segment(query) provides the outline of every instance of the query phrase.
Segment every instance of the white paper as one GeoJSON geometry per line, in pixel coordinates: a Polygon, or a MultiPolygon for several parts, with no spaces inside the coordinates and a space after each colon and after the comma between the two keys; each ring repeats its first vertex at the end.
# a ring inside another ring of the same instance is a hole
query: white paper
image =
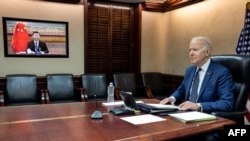
{"type": "Polygon", "coordinates": [[[162,121],[167,120],[165,119],[154,115],[148,114],[144,115],[139,115],[135,116],[125,117],[119,118],[121,119],[132,124],[136,125],[150,123],[162,121]]]}
{"type": "MultiPolygon", "coordinates": [[[[121,106],[125,103],[122,101],[116,101],[114,102],[105,102],[101,104],[104,106],[121,106]]],[[[136,101],[136,103],[145,103],[142,101],[136,101]]]]}
{"type": "Polygon", "coordinates": [[[179,107],[174,105],[166,104],[168,105],[162,104],[158,104],[150,103],[146,103],[146,104],[159,109],[179,109],[179,107]]]}

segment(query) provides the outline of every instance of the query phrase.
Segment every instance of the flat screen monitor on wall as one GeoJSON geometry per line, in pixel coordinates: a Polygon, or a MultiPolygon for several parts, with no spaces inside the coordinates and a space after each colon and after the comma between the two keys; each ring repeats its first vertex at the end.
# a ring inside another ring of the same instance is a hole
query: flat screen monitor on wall
{"type": "Polygon", "coordinates": [[[68,58],[69,51],[68,46],[68,22],[58,21],[51,21],[32,19],[26,19],[6,17],[2,17],[3,25],[4,48],[5,57],[59,57],[68,58]],[[40,41],[36,44],[33,40],[38,37],[40,41]]]}

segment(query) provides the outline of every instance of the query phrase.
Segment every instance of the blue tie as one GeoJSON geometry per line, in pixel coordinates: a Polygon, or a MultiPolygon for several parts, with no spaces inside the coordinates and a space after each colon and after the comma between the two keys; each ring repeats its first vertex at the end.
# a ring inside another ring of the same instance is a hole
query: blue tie
{"type": "Polygon", "coordinates": [[[196,72],[194,77],[190,93],[189,101],[194,102],[198,101],[197,100],[198,94],[199,78],[199,73],[201,70],[201,68],[199,68],[196,72]]]}

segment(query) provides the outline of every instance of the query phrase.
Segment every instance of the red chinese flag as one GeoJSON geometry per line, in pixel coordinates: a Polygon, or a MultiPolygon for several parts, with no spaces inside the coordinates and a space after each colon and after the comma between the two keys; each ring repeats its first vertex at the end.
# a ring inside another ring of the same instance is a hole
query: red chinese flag
{"type": "Polygon", "coordinates": [[[16,53],[22,53],[26,52],[27,44],[29,40],[29,38],[27,30],[25,24],[21,22],[17,22],[15,26],[15,29],[14,30],[11,44],[13,49],[15,52],[16,53]]]}

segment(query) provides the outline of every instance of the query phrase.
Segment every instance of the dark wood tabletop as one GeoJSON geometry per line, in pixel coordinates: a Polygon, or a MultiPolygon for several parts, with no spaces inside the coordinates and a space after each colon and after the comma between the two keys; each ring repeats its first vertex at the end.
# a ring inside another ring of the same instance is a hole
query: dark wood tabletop
{"type": "MultiPolygon", "coordinates": [[[[224,125],[235,124],[233,121],[219,117],[215,120],[202,122],[189,123],[185,123],[175,120],[168,116],[160,116],[166,119],[165,121],[136,125],[126,122],[120,119],[121,116],[116,116],[108,112],[109,110],[115,107],[108,107],[102,106],[102,102],[98,102],[98,108],[103,114],[103,119],[91,119],[90,116],[96,109],[96,102],[77,102],[75,103],[53,104],[49,104],[26,106],[22,106],[0,107],[0,140],[3,141],[66,141],[81,141],[85,140],[98,141],[125,140],[137,140],[141,141],[158,140],[167,140],[172,139],[218,130],[222,130],[224,125]]],[[[153,99],[143,99],[144,102],[157,103],[160,101],[153,99]]]]}

